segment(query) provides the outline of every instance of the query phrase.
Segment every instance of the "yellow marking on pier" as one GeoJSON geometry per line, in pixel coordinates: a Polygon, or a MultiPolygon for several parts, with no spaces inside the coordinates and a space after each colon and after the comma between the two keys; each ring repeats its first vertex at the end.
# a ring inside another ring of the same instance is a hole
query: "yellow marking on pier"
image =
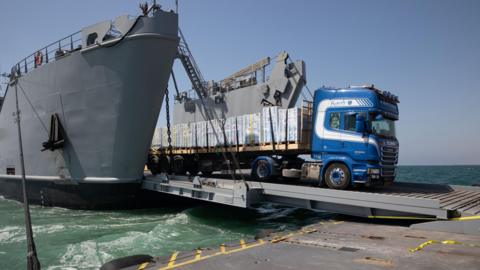
{"type": "Polygon", "coordinates": [[[413,253],[421,250],[427,246],[434,244],[454,245],[460,245],[469,247],[473,247],[480,248],[480,245],[474,244],[464,243],[453,240],[445,240],[441,241],[435,240],[430,240],[421,244],[415,248],[412,248],[408,250],[412,253],[413,253]]]}
{"type": "Polygon", "coordinates": [[[241,239],[240,242],[240,246],[243,248],[247,247],[246,246],[245,240],[241,239]]]}
{"type": "Polygon", "coordinates": [[[293,236],[294,234],[291,233],[283,236],[276,237],[269,242],[273,243],[277,243],[285,240],[293,236]]]}
{"type": "Polygon", "coordinates": [[[201,258],[202,250],[201,249],[197,249],[196,252],[195,259],[198,260],[201,258]]]}
{"type": "Polygon", "coordinates": [[[168,267],[173,267],[175,264],[176,259],[179,253],[180,252],[174,252],[171,256],[170,261],[169,259],[168,267]]]}
{"type": "Polygon", "coordinates": [[[264,242],[266,241],[260,240],[252,244],[249,244],[245,243],[245,247],[241,247],[227,251],[225,251],[225,247],[222,243],[221,247],[219,252],[212,254],[197,258],[198,252],[193,259],[175,264],[176,257],[178,254],[178,252],[174,253],[171,258],[169,263],[168,266],[158,269],[161,270],[173,269],[175,268],[191,264],[208,259],[214,257],[221,255],[225,255],[230,254],[237,252],[242,251],[263,245],[267,242],[264,242]],[[222,250],[222,245],[224,250],[223,252],[222,250]]]}
{"type": "Polygon", "coordinates": [[[138,270],[142,270],[146,268],[148,266],[149,262],[144,262],[146,263],[141,263],[143,264],[139,265],[138,270]]]}

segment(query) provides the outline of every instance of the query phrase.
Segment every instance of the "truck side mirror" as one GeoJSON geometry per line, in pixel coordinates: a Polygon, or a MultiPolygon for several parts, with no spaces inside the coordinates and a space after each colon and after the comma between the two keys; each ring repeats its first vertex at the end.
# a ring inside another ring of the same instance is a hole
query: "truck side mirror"
{"type": "Polygon", "coordinates": [[[366,130],[365,127],[365,117],[363,115],[357,114],[356,119],[356,132],[364,134],[366,130]]]}

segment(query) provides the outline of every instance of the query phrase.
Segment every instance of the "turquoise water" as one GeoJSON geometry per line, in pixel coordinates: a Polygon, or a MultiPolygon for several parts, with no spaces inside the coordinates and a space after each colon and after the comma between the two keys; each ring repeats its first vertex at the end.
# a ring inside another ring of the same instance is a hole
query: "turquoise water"
{"type": "MultiPolygon", "coordinates": [[[[328,218],[329,214],[272,205],[265,205],[255,210],[245,210],[228,207],[206,205],[184,209],[168,207],[161,209],[122,211],[76,211],[59,208],[45,208],[32,206],[32,219],[39,258],[44,269],[97,269],[102,263],[118,257],[136,254],[167,255],[176,250],[191,250],[198,247],[215,246],[225,242],[251,237],[263,230],[277,229],[290,230],[328,218]]],[[[22,204],[10,200],[0,199],[0,269],[25,269],[26,244],[22,204]]],[[[480,182],[480,166],[404,166],[399,168],[398,180],[405,181],[469,185],[480,182]]]]}

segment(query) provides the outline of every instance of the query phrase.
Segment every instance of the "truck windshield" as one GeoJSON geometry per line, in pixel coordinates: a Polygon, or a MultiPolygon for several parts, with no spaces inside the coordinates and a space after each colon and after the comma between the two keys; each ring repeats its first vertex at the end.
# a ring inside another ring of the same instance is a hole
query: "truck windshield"
{"type": "Polygon", "coordinates": [[[385,118],[380,114],[378,114],[375,118],[375,115],[371,121],[371,129],[372,133],[380,136],[391,137],[395,137],[395,121],[387,118],[385,118]]]}

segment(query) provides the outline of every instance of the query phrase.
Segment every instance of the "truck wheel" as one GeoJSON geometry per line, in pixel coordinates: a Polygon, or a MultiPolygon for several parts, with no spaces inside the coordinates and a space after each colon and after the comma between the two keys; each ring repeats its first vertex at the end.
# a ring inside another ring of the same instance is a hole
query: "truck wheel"
{"type": "Polygon", "coordinates": [[[213,171],[201,171],[201,172],[204,177],[208,177],[212,175],[213,171]]]}
{"type": "Polygon", "coordinates": [[[265,160],[258,160],[255,164],[255,165],[252,169],[252,177],[256,180],[263,180],[263,181],[271,179],[272,175],[269,162],[265,160]]]}
{"type": "Polygon", "coordinates": [[[326,184],[329,188],[342,190],[348,188],[350,184],[350,174],[349,170],[347,166],[341,163],[332,163],[327,169],[325,173],[324,178],[326,184]]]}
{"type": "Polygon", "coordinates": [[[180,175],[184,175],[186,172],[184,164],[185,166],[185,161],[183,157],[179,155],[175,155],[173,159],[172,169],[175,174],[180,175]]]}

